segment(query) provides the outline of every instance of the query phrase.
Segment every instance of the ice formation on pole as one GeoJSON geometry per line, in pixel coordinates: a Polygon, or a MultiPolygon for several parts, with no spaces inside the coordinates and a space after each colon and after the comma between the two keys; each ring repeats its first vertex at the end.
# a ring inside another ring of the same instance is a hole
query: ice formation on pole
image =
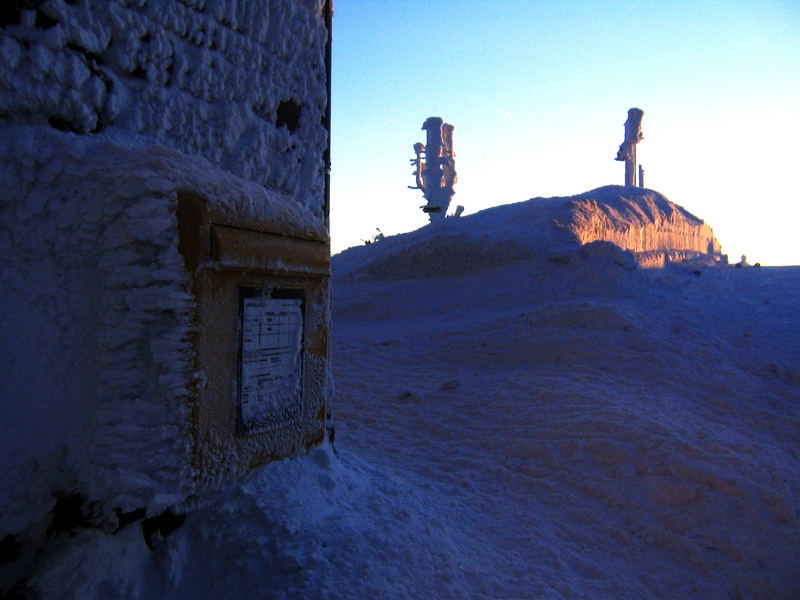
{"type": "Polygon", "coordinates": [[[421,189],[427,202],[421,209],[428,215],[431,222],[443,220],[454,194],[453,186],[457,180],[455,165],[453,145],[453,134],[454,126],[448,123],[444,123],[440,117],[428,117],[421,128],[427,131],[427,145],[419,143],[414,144],[415,158],[409,160],[415,167],[413,174],[416,180],[416,186],[409,186],[410,189],[421,189]]]}
{"type": "MultiPolygon", "coordinates": [[[[625,186],[636,186],[636,146],[643,138],[641,127],[641,123],[644,112],[638,108],[631,108],[628,112],[628,116],[625,124],[625,139],[618,149],[616,160],[625,162],[625,186]]],[[[643,187],[643,174],[640,170],[640,187],[643,187]]]]}

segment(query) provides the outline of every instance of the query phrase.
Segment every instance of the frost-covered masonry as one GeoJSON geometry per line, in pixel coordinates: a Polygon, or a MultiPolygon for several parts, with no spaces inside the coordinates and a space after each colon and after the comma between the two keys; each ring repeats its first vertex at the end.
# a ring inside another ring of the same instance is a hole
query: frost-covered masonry
{"type": "Polygon", "coordinates": [[[0,115],[15,122],[46,125],[71,133],[105,133],[143,143],[154,143],[205,158],[218,167],[269,188],[290,195],[321,216],[324,181],[323,153],[327,144],[325,66],[326,31],[322,0],[199,0],[79,2],[49,1],[16,3],[36,9],[7,10],[0,40],[0,115]]]}
{"type": "MultiPolygon", "coordinates": [[[[227,224],[247,223],[248,228],[314,244],[328,256],[329,240],[325,194],[326,111],[327,103],[325,61],[327,34],[323,3],[315,0],[107,2],[21,2],[3,10],[0,40],[0,349],[5,357],[0,372],[0,475],[5,483],[0,494],[0,539],[43,523],[58,497],[77,495],[87,498],[95,523],[113,521],[114,510],[145,508],[151,514],[241,475],[270,456],[297,451],[323,427],[328,373],[326,354],[328,311],[327,280],[315,264],[316,290],[306,297],[306,332],[315,335],[306,348],[304,371],[319,381],[314,397],[299,431],[279,438],[284,448],[260,448],[251,440],[242,446],[204,429],[198,442],[195,392],[203,387],[204,373],[197,368],[195,340],[202,330],[193,276],[180,250],[178,206],[181,196],[201,198],[207,210],[227,224]]],[[[199,264],[199,271],[227,270],[238,277],[266,271],[297,286],[305,276],[298,267],[261,256],[243,264],[199,264]]]]}

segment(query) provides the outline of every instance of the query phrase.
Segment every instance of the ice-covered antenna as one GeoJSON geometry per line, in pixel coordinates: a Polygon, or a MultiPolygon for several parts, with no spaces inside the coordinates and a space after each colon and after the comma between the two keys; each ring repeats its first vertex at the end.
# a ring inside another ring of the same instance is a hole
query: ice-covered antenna
{"type": "Polygon", "coordinates": [[[428,117],[421,128],[427,131],[427,145],[419,143],[414,144],[415,158],[410,159],[411,164],[415,166],[414,174],[416,185],[408,188],[422,190],[427,204],[421,207],[423,211],[427,213],[431,222],[443,220],[454,194],[453,186],[457,180],[454,157],[453,144],[453,125],[446,123],[439,117],[428,117]]]}
{"type": "Polygon", "coordinates": [[[625,162],[625,186],[634,186],[636,178],[636,146],[643,138],[641,127],[641,123],[644,111],[638,108],[631,108],[628,112],[628,116],[625,124],[625,137],[624,141],[620,146],[617,155],[616,160],[625,162]]]}

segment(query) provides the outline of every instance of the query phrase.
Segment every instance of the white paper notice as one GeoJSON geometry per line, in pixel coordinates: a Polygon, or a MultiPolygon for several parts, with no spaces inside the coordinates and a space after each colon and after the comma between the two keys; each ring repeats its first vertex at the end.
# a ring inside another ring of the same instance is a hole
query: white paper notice
{"type": "Polygon", "coordinates": [[[280,424],[300,401],[302,330],[303,325],[300,299],[277,299],[259,296],[243,299],[242,347],[241,352],[241,416],[243,426],[247,429],[262,428],[280,424]]]}

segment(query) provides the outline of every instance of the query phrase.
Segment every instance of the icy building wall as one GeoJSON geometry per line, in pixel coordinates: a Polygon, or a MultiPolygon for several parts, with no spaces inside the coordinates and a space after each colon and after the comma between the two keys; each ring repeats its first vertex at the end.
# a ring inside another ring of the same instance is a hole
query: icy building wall
{"type": "Polygon", "coordinates": [[[47,126],[66,132],[118,136],[142,143],[153,143],[203,157],[215,166],[271,189],[288,194],[321,216],[324,181],[323,153],[327,144],[325,68],[326,31],[322,0],[110,0],[106,2],[49,0],[9,3],[33,8],[6,8],[0,43],[0,119],[47,126]]]}
{"type": "Polygon", "coordinates": [[[2,11],[0,38],[0,350],[5,357],[0,372],[0,477],[6,482],[0,494],[0,539],[43,524],[59,497],[81,496],[98,524],[113,521],[115,512],[146,508],[151,515],[192,495],[211,491],[271,459],[296,453],[322,439],[327,398],[327,356],[329,240],[325,186],[327,83],[325,59],[328,36],[324,3],[316,0],[124,1],[45,0],[13,3],[2,11]],[[272,290],[273,283],[303,294],[302,369],[306,397],[279,429],[234,436],[235,347],[215,348],[207,329],[222,326],[235,343],[235,292],[241,284],[272,290]],[[188,196],[199,201],[206,219],[197,235],[225,234],[226,246],[198,248],[192,269],[182,246],[179,203],[188,196]],[[215,302],[224,295],[230,314],[213,313],[215,302]],[[205,368],[224,364],[214,380],[205,368]]]}

